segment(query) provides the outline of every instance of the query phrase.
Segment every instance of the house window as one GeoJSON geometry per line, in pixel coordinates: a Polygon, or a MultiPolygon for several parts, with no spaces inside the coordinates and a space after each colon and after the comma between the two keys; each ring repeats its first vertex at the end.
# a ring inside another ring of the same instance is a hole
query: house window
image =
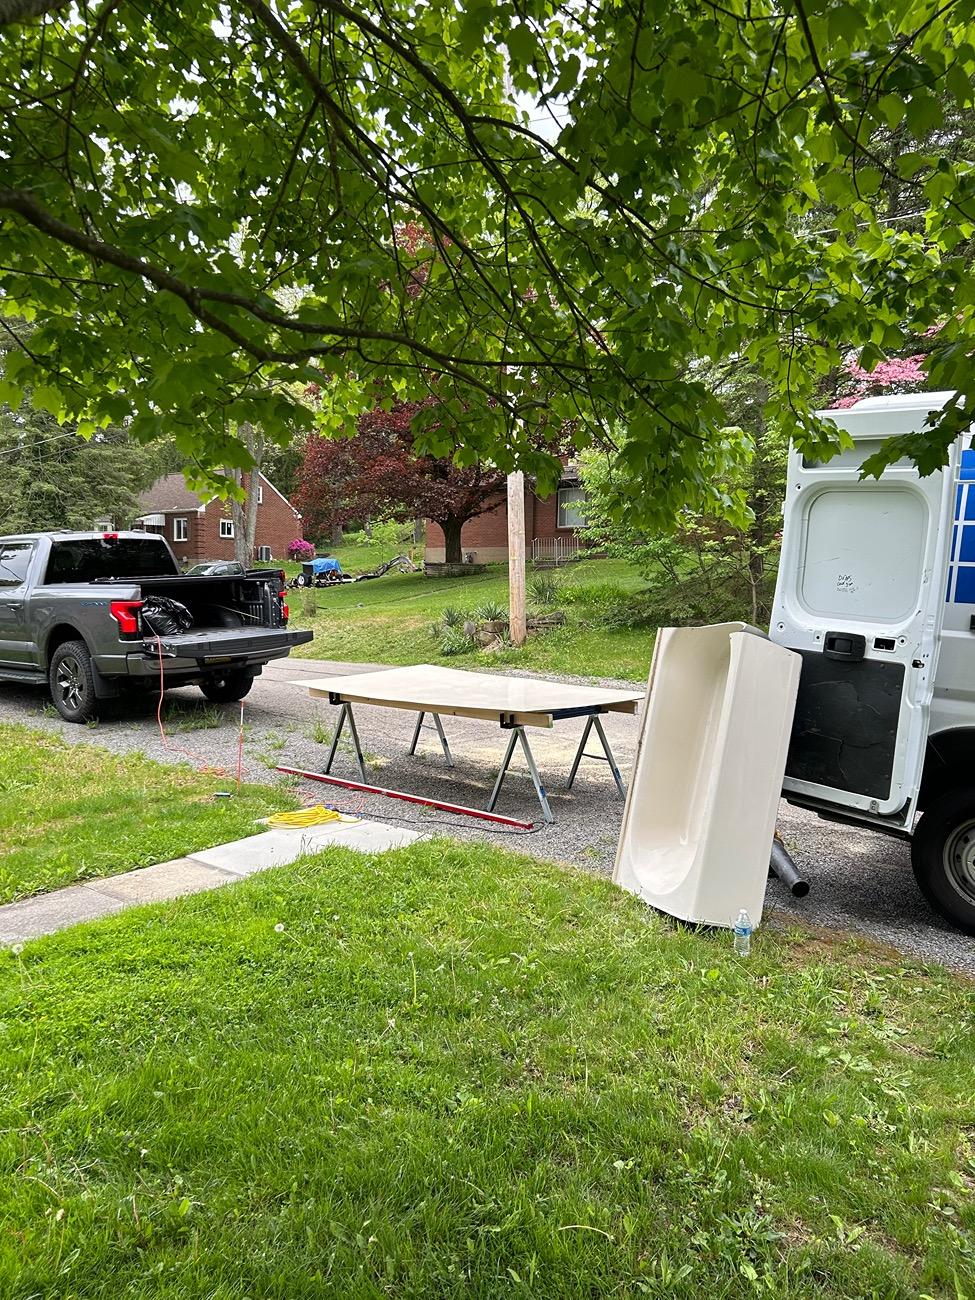
{"type": "Polygon", "coordinates": [[[179,517],[174,519],[173,530],[173,540],[176,542],[186,542],[188,539],[188,519],[184,517],[179,517]]]}
{"type": "Polygon", "coordinates": [[[263,487],[259,485],[257,492],[257,497],[258,505],[263,504],[263,487]]]}
{"type": "Polygon", "coordinates": [[[272,559],[271,547],[265,545],[257,548],[257,560],[260,562],[270,562],[272,559]]]}
{"type": "Polygon", "coordinates": [[[224,518],[220,520],[219,531],[219,535],[221,539],[233,539],[235,535],[234,524],[232,520],[224,518]]]}
{"type": "Polygon", "coordinates": [[[584,489],[580,487],[568,487],[558,489],[557,500],[557,527],[567,529],[577,529],[586,525],[582,507],[585,499],[584,489]]]}

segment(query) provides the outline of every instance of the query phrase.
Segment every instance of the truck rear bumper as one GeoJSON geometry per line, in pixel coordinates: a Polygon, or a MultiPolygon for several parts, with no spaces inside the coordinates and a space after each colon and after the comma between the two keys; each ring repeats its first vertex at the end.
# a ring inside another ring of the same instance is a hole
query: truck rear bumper
{"type": "Polygon", "coordinates": [[[103,678],[158,679],[161,659],[164,679],[196,680],[230,668],[259,670],[266,662],[287,656],[295,646],[307,643],[313,636],[312,631],[264,632],[242,637],[238,631],[233,637],[219,631],[202,635],[191,633],[163,638],[160,645],[154,642],[143,642],[130,653],[93,656],[93,663],[103,678]]]}

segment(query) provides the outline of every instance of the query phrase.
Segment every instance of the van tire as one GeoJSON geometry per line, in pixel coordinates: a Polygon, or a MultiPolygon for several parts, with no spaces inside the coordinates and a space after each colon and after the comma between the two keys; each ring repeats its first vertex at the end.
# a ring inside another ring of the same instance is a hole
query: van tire
{"type": "Polygon", "coordinates": [[[50,693],[55,707],[64,719],[73,723],[87,723],[97,718],[97,694],[94,668],[87,645],[81,640],[65,641],[58,646],[51,658],[48,677],[50,693]]]}
{"type": "Polygon", "coordinates": [[[930,803],[915,828],[911,843],[912,866],[918,887],[933,909],[967,934],[975,936],[975,789],[965,787],[948,790],[930,803]]]}
{"type": "Polygon", "coordinates": [[[255,675],[246,669],[232,669],[221,676],[201,683],[200,688],[205,697],[210,701],[216,703],[232,703],[243,699],[249,692],[253,684],[255,675]]]}

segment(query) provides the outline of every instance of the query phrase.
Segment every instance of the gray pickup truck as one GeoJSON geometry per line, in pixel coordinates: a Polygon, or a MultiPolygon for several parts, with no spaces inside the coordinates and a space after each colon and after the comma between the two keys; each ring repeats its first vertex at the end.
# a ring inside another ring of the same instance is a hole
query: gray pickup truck
{"type": "Polygon", "coordinates": [[[174,555],[163,537],[142,532],[94,533],[53,532],[0,537],[0,681],[47,684],[58,712],[70,722],[86,722],[97,716],[99,702],[132,690],[151,691],[197,683],[208,700],[230,702],[243,698],[266,662],[287,655],[294,646],[311,641],[312,631],[287,631],[288,610],[283,570],[260,569],[227,576],[183,576],[174,555]]]}

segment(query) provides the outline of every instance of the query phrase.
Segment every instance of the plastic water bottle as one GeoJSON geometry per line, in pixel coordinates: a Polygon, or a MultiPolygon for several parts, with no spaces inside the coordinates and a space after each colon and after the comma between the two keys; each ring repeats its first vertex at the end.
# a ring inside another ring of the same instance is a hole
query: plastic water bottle
{"type": "Polygon", "coordinates": [[[735,922],[734,929],[734,949],[737,956],[746,957],[750,954],[750,942],[753,927],[746,909],[741,909],[735,922]]]}

